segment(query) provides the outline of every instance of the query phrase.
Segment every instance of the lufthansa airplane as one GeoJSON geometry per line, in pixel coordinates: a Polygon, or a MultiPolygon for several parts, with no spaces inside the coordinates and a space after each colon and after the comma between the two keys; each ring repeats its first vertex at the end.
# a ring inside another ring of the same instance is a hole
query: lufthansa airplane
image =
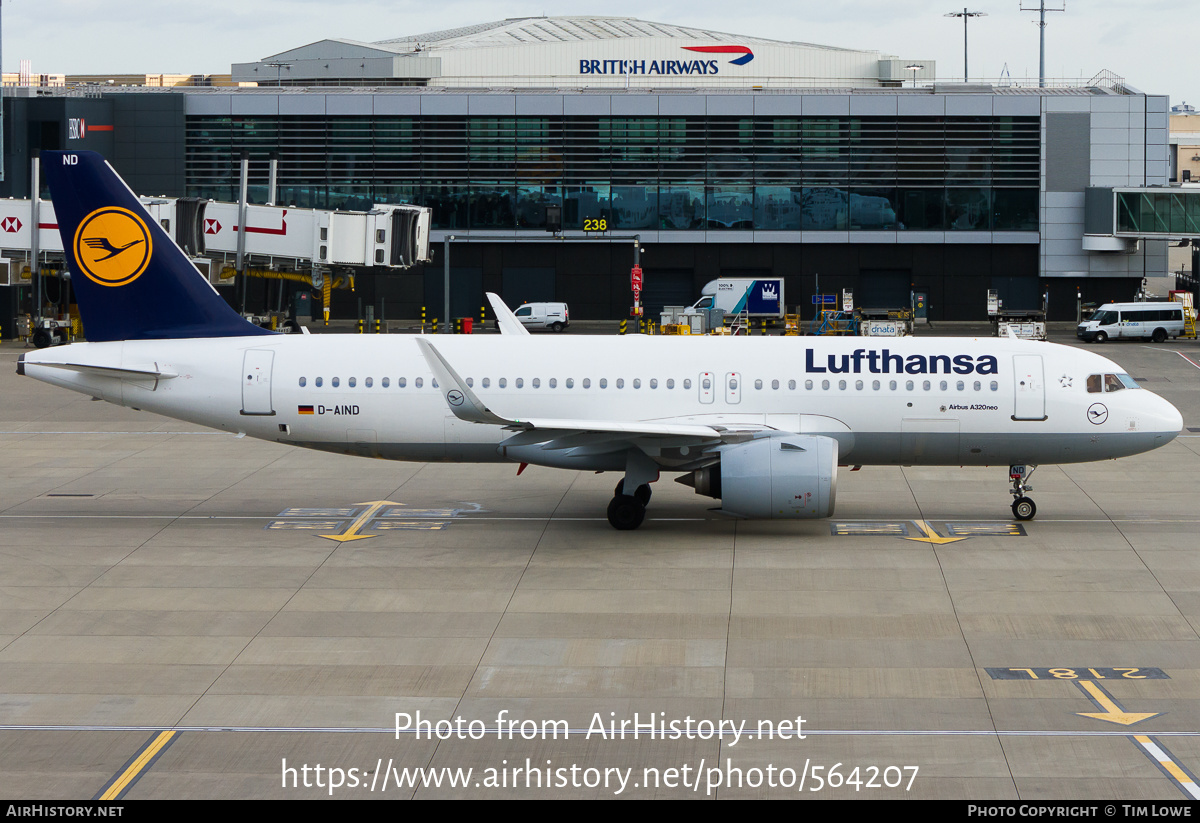
{"type": "Polygon", "coordinates": [[[1071,347],[1017,339],[577,336],[550,340],[528,335],[498,299],[501,336],[281,335],[247,323],[215,292],[100,155],[84,152],[43,152],[43,160],[88,341],[21,355],[18,373],[115,403],[275,442],[335,452],[410,461],[505,462],[621,474],[607,517],[618,530],[641,526],[654,483],[664,471],[720,502],[722,511],[746,518],[820,518],[833,513],[839,465],[1009,465],[1013,516],[1026,521],[1036,514],[1027,480],[1033,466],[1119,458],[1157,448],[1178,436],[1181,414],[1106,358],[1071,347]]]}

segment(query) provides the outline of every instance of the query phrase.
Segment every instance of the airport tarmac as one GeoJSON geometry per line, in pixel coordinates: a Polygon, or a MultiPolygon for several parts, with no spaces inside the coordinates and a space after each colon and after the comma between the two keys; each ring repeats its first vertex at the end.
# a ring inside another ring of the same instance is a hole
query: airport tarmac
{"type": "Polygon", "coordinates": [[[1200,344],[1174,341],[1093,346],[1182,410],[1186,431],[1162,450],[1114,462],[1040,467],[1031,480],[1038,517],[1020,525],[1011,516],[1006,468],[843,468],[834,519],[748,523],[708,511],[715,502],[669,480],[658,483],[642,529],[617,533],[604,516],[617,477],[529,467],[391,463],[318,453],[233,436],[98,402],[14,374],[20,344],[0,345],[0,786],[5,796],[32,799],[482,797],[741,797],[1182,800],[1200,798],[1200,509],[1200,344]],[[396,732],[397,716],[419,714],[437,733],[396,732]]]}

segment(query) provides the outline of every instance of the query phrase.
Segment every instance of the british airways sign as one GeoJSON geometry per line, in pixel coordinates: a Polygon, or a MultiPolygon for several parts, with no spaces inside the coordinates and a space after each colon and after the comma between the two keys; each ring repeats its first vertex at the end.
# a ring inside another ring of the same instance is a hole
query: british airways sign
{"type": "MultiPolygon", "coordinates": [[[[583,75],[715,75],[720,72],[719,59],[663,60],[627,59],[599,60],[581,59],[579,73],[583,75]]],[[[754,53],[746,46],[694,46],[681,48],[688,51],[703,54],[738,55],[735,59],[728,61],[732,65],[742,66],[754,59],[754,53]]]]}

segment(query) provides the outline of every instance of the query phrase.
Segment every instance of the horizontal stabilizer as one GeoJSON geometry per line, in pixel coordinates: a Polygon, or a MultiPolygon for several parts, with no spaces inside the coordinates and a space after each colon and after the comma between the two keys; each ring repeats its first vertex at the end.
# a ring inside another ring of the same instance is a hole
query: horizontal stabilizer
{"type": "Polygon", "coordinates": [[[112,367],[73,363],[41,362],[35,364],[41,366],[85,373],[105,377],[128,380],[135,379],[143,380],[150,379],[168,379],[178,377],[176,373],[159,370],[156,364],[143,367],[112,367]]]}

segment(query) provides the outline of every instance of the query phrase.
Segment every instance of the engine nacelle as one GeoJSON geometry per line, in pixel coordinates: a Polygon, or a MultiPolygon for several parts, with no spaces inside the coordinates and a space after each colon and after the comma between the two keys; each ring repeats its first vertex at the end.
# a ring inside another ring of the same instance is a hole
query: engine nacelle
{"type": "Polygon", "coordinates": [[[721,498],[723,511],[753,519],[804,519],[829,517],[834,511],[838,457],[838,442],[830,437],[806,435],[783,435],[759,440],[722,450],[720,465],[700,470],[679,480],[685,484],[694,486],[698,493],[721,498]]]}

